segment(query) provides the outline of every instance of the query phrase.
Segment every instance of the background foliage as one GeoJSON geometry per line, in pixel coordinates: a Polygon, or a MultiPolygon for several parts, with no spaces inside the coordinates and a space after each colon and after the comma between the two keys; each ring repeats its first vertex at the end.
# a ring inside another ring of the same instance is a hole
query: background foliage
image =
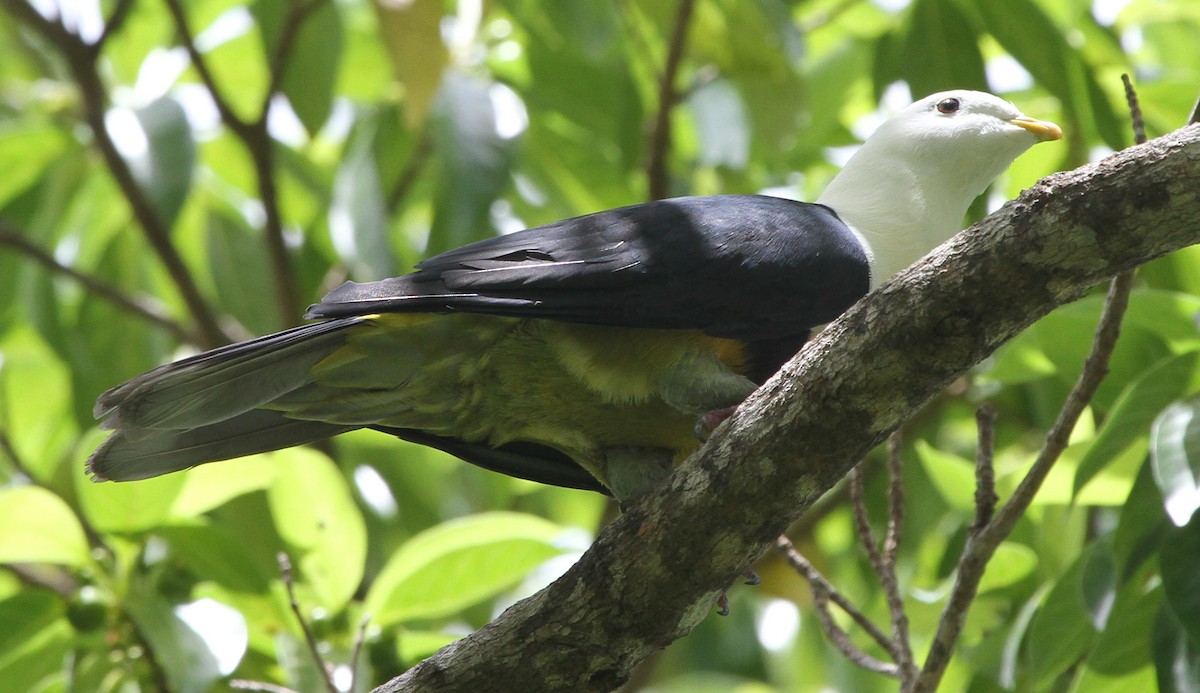
{"type": "MultiPolygon", "coordinates": [[[[1118,75],[1133,73],[1152,136],[1185,123],[1200,85],[1200,6],[1190,0],[695,0],[678,43],[679,3],[659,0],[440,0],[35,2],[2,0],[0,48],[0,561],[0,679],[14,691],[223,691],[235,677],[317,691],[321,686],[281,580],[275,554],[290,555],[302,609],[341,688],[374,686],[554,577],[589,541],[610,510],[599,496],[507,479],[374,433],[348,434],[321,448],[289,450],[133,484],[91,484],[81,463],[100,440],[90,409],[98,393],[145,369],[203,347],[296,324],[305,304],[347,277],[370,279],[402,272],[422,256],[489,235],[666,194],[772,191],[811,200],[880,117],[876,108],[947,87],[987,88],[1064,127],[1065,145],[1034,148],[975,210],[978,215],[1045,174],[1091,161],[1130,142],[1118,75]],[[351,670],[360,625],[367,616],[363,654],[351,670]],[[679,98],[664,98],[664,74],[672,76],[679,98]]],[[[945,690],[1200,691],[1200,484],[1200,251],[1190,249],[1143,268],[1110,376],[1037,502],[990,568],[945,690]]],[[[997,468],[1002,492],[1021,475],[1081,366],[1101,300],[1094,296],[1046,317],[931,405],[906,431],[907,523],[899,566],[919,655],[934,624],[972,514],[974,409],[986,400],[1000,412],[997,468]]],[[[663,691],[890,690],[889,680],[856,669],[827,645],[808,610],[808,588],[775,557],[767,557],[761,588],[735,588],[730,618],[712,618],[641,670],[630,688],[663,691]]],[[[815,564],[868,611],[887,620],[882,596],[854,540],[851,515],[838,489],[790,533],[815,564]]],[[[882,508],[884,481],[868,467],[868,501],[882,508]]]]}

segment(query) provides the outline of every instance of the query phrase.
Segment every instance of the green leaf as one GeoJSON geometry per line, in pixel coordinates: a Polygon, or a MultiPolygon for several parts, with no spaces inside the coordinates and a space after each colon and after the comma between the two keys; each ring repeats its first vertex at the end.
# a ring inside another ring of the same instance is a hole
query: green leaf
{"type": "Polygon", "coordinates": [[[1186,526],[1172,529],[1165,535],[1160,552],[1160,570],[1167,604],[1192,639],[1194,644],[1200,644],[1200,512],[1186,526]]]}
{"type": "Polygon", "coordinates": [[[699,88],[691,93],[688,103],[697,127],[700,144],[700,164],[707,166],[724,166],[736,169],[743,169],[748,163],[751,136],[749,116],[740,94],[728,80],[718,79],[699,88]]]}
{"type": "Polygon", "coordinates": [[[1081,54],[1067,42],[1066,32],[1060,30],[1041,8],[1031,0],[976,0],[975,4],[989,33],[1044,86],[1061,100],[1072,121],[1089,124],[1100,134],[1108,146],[1116,150],[1125,146],[1126,137],[1122,124],[1095,78],[1096,70],[1086,63],[1081,54]]]}
{"type": "Polygon", "coordinates": [[[232,499],[250,492],[265,489],[271,485],[276,473],[273,455],[269,453],[240,458],[227,464],[212,463],[199,466],[182,473],[186,478],[184,485],[171,507],[171,517],[182,519],[194,518],[222,505],[232,499]]]}
{"type": "Polygon", "coordinates": [[[41,177],[51,162],[65,149],[67,141],[59,130],[43,127],[32,127],[0,131],[0,171],[4,171],[4,175],[0,177],[0,209],[13,197],[21,193],[41,177]]]}
{"type": "Polygon", "coordinates": [[[956,455],[938,450],[924,440],[918,440],[913,446],[928,478],[937,489],[945,502],[959,511],[970,512],[974,511],[974,495],[976,486],[975,469],[974,463],[956,455]]]}
{"type": "Polygon", "coordinates": [[[275,299],[276,294],[263,234],[251,230],[244,220],[225,210],[213,209],[208,213],[205,234],[207,240],[209,268],[221,305],[250,331],[257,334],[267,333],[279,328],[280,321],[275,299]]]}
{"type": "Polygon", "coordinates": [[[915,97],[919,97],[951,88],[987,89],[983,60],[978,44],[977,32],[958,8],[956,0],[916,0],[911,8],[902,52],[903,58],[899,64],[901,75],[909,84],[915,97]]]}
{"type": "Polygon", "coordinates": [[[1007,587],[1020,582],[1033,573],[1038,565],[1038,557],[1035,551],[1027,546],[1015,542],[1005,541],[998,546],[994,555],[988,564],[978,589],[980,594],[1007,587]]]}
{"type": "Polygon", "coordinates": [[[1146,559],[1156,555],[1168,521],[1164,514],[1162,497],[1154,481],[1149,460],[1145,460],[1122,507],[1119,521],[1113,537],[1114,549],[1121,567],[1121,579],[1127,579],[1146,559]]]}
{"type": "MultiPolygon", "coordinates": [[[[492,98],[508,88],[454,71],[447,71],[436,101],[431,121],[435,152],[439,165],[433,219],[427,250],[430,254],[449,250],[490,235],[492,231],[490,216],[491,205],[507,182],[511,163],[514,132],[499,133],[498,117],[511,118],[517,113],[497,113],[497,104],[506,104],[508,100],[492,98]]],[[[512,103],[511,108],[524,108],[512,103]]]]}
{"type": "Polygon", "coordinates": [[[233,591],[265,594],[277,573],[277,565],[272,561],[262,561],[260,555],[255,555],[238,534],[224,526],[207,524],[161,527],[154,533],[167,540],[175,559],[187,567],[188,571],[201,580],[211,580],[233,591]]]}
{"type": "Polygon", "coordinates": [[[287,689],[293,691],[322,691],[327,689],[324,674],[315,662],[305,641],[289,632],[279,632],[274,635],[275,656],[284,673],[287,689]]]}
{"type": "Polygon", "coordinates": [[[1075,487],[1076,493],[1106,465],[1135,443],[1146,440],[1152,423],[1159,413],[1171,402],[1187,397],[1200,389],[1200,352],[1191,352],[1166,359],[1148,369],[1121,393],[1093,442],[1081,461],[1076,474],[1075,487]]]}
{"type": "Polygon", "coordinates": [[[156,210],[160,221],[167,227],[173,226],[190,190],[195,163],[195,146],[184,110],[173,98],[162,97],[135,111],[136,117],[146,141],[146,152],[129,160],[130,167],[141,188],[145,190],[156,210]]]}
{"type": "Polygon", "coordinates": [[[105,482],[95,483],[86,476],[83,464],[77,464],[74,471],[75,488],[83,514],[95,529],[102,532],[135,533],[155,529],[169,516],[171,508],[185,482],[185,474],[172,474],[145,480],[125,483],[105,482]]]}
{"type": "Polygon", "coordinates": [[[1112,677],[1127,674],[1141,668],[1151,661],[1150,633],[1163,599],[1162,589],[1158,587],[1147,591],[1142,581],[1130,581],[1122,587],[1116,598],[1111,613],[1095,647],[1088,657],[1087,668],[1112,677]]]}
{"type": "Polygon", "coordinates": [[[400,628],[396,638],[397,652],[401,662],[415,662],[425,659],[443,647],[461,638],[463,636],[437,632],[405,629],[400,628]]]}
{"type": "Polygon", "coordinates": [[[334,248],[353,276],[364,279],[377,279],[392,276],[396,273],[393,251],[388,240],[388,216],[375,154],[375,143],[381,112],[361,112],[356,127],[334,179],[333,194],[329,210],[329,229],[334,248]]]}
{"type": "Polygon", "coordinates": [[[1055,583],[1030,624],[1027,646],[1030,658],[1030,677],[1041,685],[1053,679],[1077,661],[1095,639],[1096,633],[1089,620],[1087,607],[1081,587],[1082,574],[1089,552],[1085,552],[1055,583]]]}
{"type": "MultiPolygon", "coordinates": [[[[93,293],[86,293],[80,301],[77,320],[64,339],[71,350],[65,355],[71,370],[73,389],[75,393],[75,415],[81,427],[87,428],[93,425],[92,403],[97,396],[120,381],[158,365],[169,348],[167,336],[157,328],[93,293]]],[[[122,233],[114,236],[104,248],[94,271],[108,281],[123,286],[142,286],[146,274],[145,247],[133,234],[122,233]]]]}
{"type": "Polygon", "coordinates": [[[1111,540],[1106,537],[1091,546],[1085,556],[1081,581],[1083,597],[1093,627],[1098,631],[1103,631],[1113,608],[1116,597],[1117,583],[1117,567],[1111,540]]]}
{"type": "Polygon", "coordinates": [[[150,585],[144,582],[144,576],[134,579],[124,601],[124,605],[136,625],[139,636],[147,640],[174,691],[181,693],[207,693],[220,676],[216,658],[203,639],[174,614],[171,605],[150,585]]]}
{"type": "Polygon", "coordinates": [[[292,556],[293,563],[299,567],[303,581],[310,586],[323,607],[334,613],[341,611],[357,589],[363,577],[366,553],[366,528],[344,477],[328,457],[306,448],[292,448],[274,453],[277,458],[277,473],[274,482],[268,490],[268,499],[273,520],[279,535],[299,554],[292,556]]]}
{"type": "Polygon", "coordinates": [[[275,0],[259,0],[251,6],[269,55],[279,55],[283,28],[288,22],[298,21],[283,70],[280,89],[287,98],[298,118],[312,137],[319,131],[331,112],[335,85],[344,45],[344,27],[338,3],[330,1],[319,2],[315,8],[296,19],[291,16],[302,4],[275,0]]]}
{"type": "Polygon", "coordinates": [[[0,602],[0,658],[14,651],[23,643],[31,639],[40,631],[47,628],[66,614],[63,601],[48,592],[39,590],[22,592],[0,602]]]}
{"type": "Polygon", "coordinates": [[[0,528],[4,529],[0,537],[0,563],[55,563],[74,566],[84,566],[89,560],[89,546],[82,527],[75,514],[65,501],[46,489],[32,486],[19,486],[0,490],[0,528]]]}
{"type": "Polygon", "coordinates": [[[394,554],[380,573],[366,598],[364,609],[380,627],[412,619],[448,615],[476,603],[513,585],[537,565],[562,552],[553,542],[561,532],[561,527],[537,517],[513,513],[493,512],[474,515],[444,523],[413,537],[394,554]]]}
{"type": "Polygon", "coordinates": [[[445,6],[442,0],[414,0],[402,3],[375,0],[374,5],[378,15],[381,35],[397,79],[404,88],[404,110],[405,120],[409,127],[418,128],[425,120],[441,81],[444,69],[449,65],[449,52],[442,38],[442,23],[445,6]]]}
{"type": "Polygon", "coordinates": [[[17,454],[24,460],[29,472],[41,482],[51,478],[75,444],[79,434],[71,408],[72,402],[70,372],[32,328],[25,327],[11,332],[0,343],[0,417],[0,428],[8,434],[17,454]]]}
{"type": "Polygon", "coordinates": [[[13,646],[0,649],[0,679],[8,691],[54,691],[63,690],[52,686],[60,684],[63,666],[77,641],[66,619],[60,617],[60,611],[44,602],[45,594],[41,599],[29,599],[23,596],[12,598],[17,601],[7,616],[27,616],[31,621],[6,622],[0,619],[0,632],[11,634],[7,641],[13,646]]]}
{"type": "Polygon", "coordinates": [[[1200,693],[1200,648],[1189,635],[1173,611],[1165,604],[1158,610],[1152,635],[1152,649],[1157,673],[1158,693],[1200,693]]]}
{"type": "Polygon", "coordinates": [[[1162,494],[1166,511],[1176,526],[1184,526],[1200,507],[1200,419],[1197,415],[1200,399],[1172,403],[1155,419],[1150,436],[1150,458],[1155,480],[1162,494]]]}

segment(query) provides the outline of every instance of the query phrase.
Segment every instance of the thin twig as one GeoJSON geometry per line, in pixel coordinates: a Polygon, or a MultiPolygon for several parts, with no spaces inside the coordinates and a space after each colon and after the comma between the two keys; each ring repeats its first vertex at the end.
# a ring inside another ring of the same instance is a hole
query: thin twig
{"type": "Polygon", "coordinates": [[[315,664],[320,670],[328,693],[338,693],[337,689],[332,680],[331,673],[325,663],[317,641],[304,616],[295,593],[292,566],[289,556],[284,552],[279,552],[277,556],[281,577],[286,589],[291,609],[298,621],[315,664]]]}
{"type": "Polygon", "coordinates": [[[659,109],[649,135],[647,170],[650,199],[662,199],[669,195],[669,175],[667,169],[667,156],[672,142],[671,114],[679,96],[675,83],[683,55],[690,21],[695,4],[694,0],[680,0],[664,66],[659,85],[658,98],[659,109]]]}
{"type": "Polygon", "coordinates": [[[976,411],[976,418],[978,434],[976,461],[976,488],[975,497],[976,513],[972,531],[979,531],[989,524],[994,514],[998,497],[995,492],[994,475],[994,447],[996,412],[991,406],[985,404],[976,411]]]}
{"type": "Polygon", "coordinates": [[[118,0],[109,17],[105,22],[103,32],[96,42],[95,46],[97,50],[101,50],[103,46],[111,37],[120,32],[129,16],[130,12],[134,5],[134,0],[118,0]]]}
{"type": "MultiPolygon", "coordinates": [[[[39,478],[26,463],[15,446],[6,428],[0,428],[0,453],[7,457],[10,464],[15,471],[29,480],[29,483],[50,491],[62,497],[57,490],[39,478]]],[[[72,507],[91,547],[101,549],[111,554],[111,550],[104,538],[93,526],[86,513],[80,512],[79,507],[72,507]]],[[[5,410],[5,419],[9,418],[5,410]]]]}
{"type": "Polygon", "coordinates": [[[290,255],[287,246],[275,177],[274,144],[267,128],[273,97],[280,91],[300,27],[312,12],[329,0],[310,0],[306,2],[293,2],[286,17],[275,49],[270,59],[270,82],[262,101],[259,117],[241,138],[252,156],[265,218],[265,237],[273,275],[280,320],[283,325],[294,325],[301,315],[298,284],[291,267],[290,255]]]}
{"type": "Polygon", "coordinates": [[[842,594],[798,551],[785,534],[776,540],[776,545],[790,565],[808,582],[811,587],[818,616],[824,630],[830,639],[846,657],[856,664],[872,671],[895,677],[899,675],[899,669],[895,664],[886,663],[868,655],[855,645],[833,619],[828,607],[829,602],[836,604],[871,636],[873,640],[891,656],[896,657],[895,643],[842,594]]]}
{"type": "MultiPolygon", "coordinates": [[[[1031,503],[1051,469],[1068,445],[1071,433],[1108,371],[1111,357],[1117,341],[1133,284],[1134,271],[1117,274],[1111,281],[1089,354],[1085,359],[1081,373],[1069,394],[1035,461],[1011,497],[986,524],[977,524],[969,534],[958,565],[956,578],[914,693],[928,693],[936,690],[948,664],[988,562],[1001,542],[1007,537],[1031,503]]],[[[1144,127],[1132,82],[1123,77],[1136,141],[1139,145],[1145,141],[1144,127]]],[[[992,445],[981,428],[981,443],[992,445]]]]}
{"type": "Polygon", "coordinates": [[[901,451],[903,439],[901,431],[897,430],[889,436],[887,446],[887,458],[889,477],[889,517],[882,549],[882,559],[885,564],[894,566],[901,538],[904,515],[904,487],[903,483],[901,451]]]}
{"type": "Polygon", "coordinates": [[[892,637],[895,644],[896,660],[902,681],[907,685],[916,680],[918,671],[915,665],[911,645],[908,620],[896,571],[896,559],[900,542],[904,515],[904,490],[901,454],[902,434],[898,429],[889,437],[887,458],[889,475],[889,517],[878,572],[891,617],[892,637]]]}
{"type": "Polygon", "coordinates": [[[160,217],[152,202],[133,176],[128,164],[119,152],[106,127],[107,98],[103,83],[97,71],[98,44],[89,44],[67,30],[59,23],[45,19],[32,6],[21,0],[0,0],[17,19],[40,34],[58,50],[66,60],[83,97],[85,120],[112,176],[122,191],[151,246],[171,277],[198,326],[198,332],[205,346],[215,346],[231,341],[220,326],[215,313],[208,304],[170,237],[169,229],[160,217]]]}
{"type": "Polygon", "coordinates": [[[803,34],[809,34],[825,27],[831,24],[847,11],[851,9],[863,0],[843,0],[842,2],[831,8],[818,12],[806,21],[800,23],[799,30],[803,34]]]}
{"type": "Polygon", "coordinates": [[[230,687],[237,690],[258,691],[266,693],[298,693],[298,692],[284,686],[270,683],[239,679],[234,679],[228,682],[230,687]]]}
{"type": "Polygon", "coordinates": [[[367,628],[370,621],[370,615],[364,615],[361,620],[357,629],[351,652],[349,664],[351,673],[351,679],[349,687],[349,691],[355,691],[359,672],[359,661],[365,643],[367,628]]]}
{"type": "Polygon", "coordinates": [[[254,166],[260,199],[264,213],[264,235],[270,260],[277,307],[281,325],[292,325],[300,316],[299,289],[292,271],[283,225],[275,179],[274,144],[268,129],[269,114],[273,97],[279,90],[298,28],[309,12],[323,0],[317,0],[292,6],[282,27],[279,41],[270,60],[270,84],[263,98],[260,110],[252,122],[238,116],[224,97],[196,44],[180,0],[166,0],[179,34],[179,39],[206,88],[210,93],[223,122],[236,136],[249,153],[254,166]]]}
{"type": "Polygon", "coordinates": [[[269,60],[270,80],[260,111],[260,120],[265,123],[273,96],[281,90],[283,80],[290,61],[290,55],[300,28],[311,13],[329,0],[310,0],[303,2],[292,0],[274,51],[269,60]]]}
{"type": "Polygon", "coordinates": [[[166,316],[156,302],[145,296],[128,294],[122,290],[95,277],[58,262],[51,254],[28,240],[19,232],[4,221],[0,219],[0,246],[12,247],[50,271],[73,279],[94,295],[108,301],[117,307],[167,330],[179,340],[195,344],[199,342],[198,337],[190,332],[180,323],[166,316]]]}
{"type": "Polygon", "coordinates": [[[883,564],[883,560],[871,530],[864,497],[864,480],[863,463],[854,467],[849,474],[849,485],[852,508],[856,532],[874,570],[879,573],[883,564]]]}
{"type": "Polygon", "coordinates": [[[1126,272],[1118,275],[1112,280],[1091,349],[1078,380],[1071,391],[1036,460],[1012,496],[999,510],[988,524],[969,534],[958,565],[956,580],[942,615],[914,693],[926,693],[936,690],[948,664],[988,562],[1003,539],[1007,537],[1028,507],[1055,463],[1067,446],[1071,432],[1108,370],[1108,364],[1119,333],[1132,285],[1133,272],[1126,272]]]}
{"type": "Polygon", "coordinates": [[[165,0],[166,5],[174,21],[180,42],[202,82],[208,91],[222,121],[227,127],[241,138],[246,137],[251,125],[240,118],[233,109],[219,88],[213,75],[195,42],[195,38],[188,24],[185,12],[179,0],[165,0]]]}
{"type": "Polygon", "coordinates": [[[1147,139],[1145,129],[1145,123],[1136,92],[1130,77],[1128,74],[1122,74],[1121,78],[1123,83],[1131,120],[1131,126],[1133,131],[1135,144],[1141,144],[1145,143],[1147,139]]]}
{"type": "Polygon", "coordinates": [[[386,209],[390,212],[395,212],[409,192],[426,164],[433,149],[433,140],[430,129],[426,127],[409,157],[407,164],[386,198],[386,209]]]}

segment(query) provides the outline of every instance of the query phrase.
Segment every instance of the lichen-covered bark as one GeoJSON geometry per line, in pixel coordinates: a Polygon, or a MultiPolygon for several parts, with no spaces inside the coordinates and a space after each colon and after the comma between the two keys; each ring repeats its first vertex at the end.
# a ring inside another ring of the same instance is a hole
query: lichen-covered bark
{"type": "Polygon", "coordinates": [[[636,663],[682,636],[711,612],[714,600],[778,535],[867,452],[945,386],[1035,320],[1116,273],[1200,240],[1200,126],[1193,126],[1091,165],[1044,179],[1013,202],[954,239],[856,305],[755,394],[671,479],[667,486],[611,524],[576,565],[550,587],[516,605],[480,631],[445,648],[377,691],[609,691],[623,683],[636,663]]]}

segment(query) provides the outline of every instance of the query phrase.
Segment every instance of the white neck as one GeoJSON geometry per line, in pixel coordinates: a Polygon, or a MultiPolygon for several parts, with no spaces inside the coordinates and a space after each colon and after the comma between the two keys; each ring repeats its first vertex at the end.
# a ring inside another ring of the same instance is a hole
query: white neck
{"type": "Polygon", "coordinates": [[[910,142],[905,149],[893,151],[885,138],[872,138],[859,149],[816,201],[833,209],[866,245],[871,264],[871,287],[877,286],[917,260],[961,230],[964,217],[971,203],[1017,154],[1006,152],[963,151],[962,161],[944,149],[929,147],[930,151],[914,151],[910,142]]]}

